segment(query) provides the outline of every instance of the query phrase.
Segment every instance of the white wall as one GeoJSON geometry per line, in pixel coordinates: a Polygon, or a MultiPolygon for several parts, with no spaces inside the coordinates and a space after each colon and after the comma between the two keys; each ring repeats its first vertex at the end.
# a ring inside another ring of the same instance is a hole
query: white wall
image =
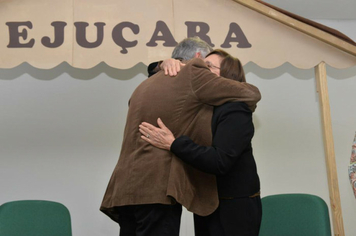
{"type": "MultiPolygon", "coordinates": [[[[87,236],[118,235],[118,226],[98,210],[109,178],[119,155],[126,116],[128,99],[136,86],[145,79],[145,66],[141,64],[135,68],[127,71],[110,68],[102,64],[90,70],[74,69],[65,64],[50,70],[39,70],[25,64],[13,69],[0,69],[0,204],[9,201],[23,199],[44,199],[58,201],[66,205],[72,214],[73,236],[87,236]]],[[[299,70],[288,64],[272,70],[262,69],[250,62],[245,67],[248,80],[260,88],[263,97],[254,116],[256,132],[253,142],[254,150],[262,185],[262,196],[278,193],[310,193],[320,196],[329,204],[320,114],[313,69],[299,70]]],[[[339,70],[327,67],[330,102],[344,224],[346,235],[353,235],[356,230],[354,222],[356,202],[349,183],[347,169],[351,153],[351,147],[356,128],[356,109],[354,109],[356,81],[356,67],[344,70],[339,70]]],[[[356,41],[356,21],[319,21],[341,31],[356,41]]],[[[183,212],[181,236],[193,236],[192,218],[191,213],[183,212]]]]}

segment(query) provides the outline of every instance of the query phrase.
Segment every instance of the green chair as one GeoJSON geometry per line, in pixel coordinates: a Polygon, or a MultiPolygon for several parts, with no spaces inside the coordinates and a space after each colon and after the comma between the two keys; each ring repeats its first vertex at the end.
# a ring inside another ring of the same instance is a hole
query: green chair
{"type": "Polygon", "coordinates": [[[50,201],[34,200],[24,200],[22,201],[14,201],[5,203],[0,206],[0,236],[72,236],[71,227],[71,221],[70,214],[67,208],[60,203],[50,201]]]}
{"type": "Polygon", "coordinates": [[[328,208],[324,200],[317,196],[306,194],[281,194],[277,195],[273,195],[262,198],[262,205],[263,213],[261,227],[259,236],[330,236],[331,234],[330,222],[328,208]]]}

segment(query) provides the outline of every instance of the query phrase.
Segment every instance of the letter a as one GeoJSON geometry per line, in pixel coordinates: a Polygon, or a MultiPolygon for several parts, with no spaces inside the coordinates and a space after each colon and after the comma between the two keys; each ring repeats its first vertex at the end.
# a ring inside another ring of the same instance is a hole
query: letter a
{"type": "Polygon", "coordinates": [[[234,23],[231,23],[229,29],[229,31],[224,42],[221,46],[223,48],[231,48],[230,42],[238,42],[237,47],[240,48],[249,48],[252,46],[248,41],[245,35],[238,24],[234,23]],[[233,34],[237,35],[234,37],[231,35],[233,34]]]}
{"type": "Polygon", "coordinates": [[[177,45],[177,43],[175,40],[168,27],[163,21],[157,21],[156,26],[156,28],[151,39],[146,45],[150,47],[154,47],[158,45],[157,44],[156,41],[159,40],[164,41],[163,46],[169,47],[173,47],[177,45]],[[160,36],[158,35],[159,33],[160,31],[162,35],[160,36]]]}

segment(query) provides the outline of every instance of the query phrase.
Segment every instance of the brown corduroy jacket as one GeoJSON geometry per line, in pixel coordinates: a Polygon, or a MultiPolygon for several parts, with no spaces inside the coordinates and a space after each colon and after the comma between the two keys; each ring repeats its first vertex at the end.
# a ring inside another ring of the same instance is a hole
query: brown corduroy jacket
{"type": "Polygon", "coordinates": [[[193,59],[184,66],[176,77],[165,76],[164,72],[160,72],[144,81],[138,86],[131,96],[124,134],[120,157],[109,182],[100,210],[117,222],[117,216],[115,210],[117,206],[159,203],[163,204],[173,204],[177,201],[192,212],[204,216],[212,213],[218,207],[218,197],[215,176],[200,171],[184,163],[168,151],[156,148],[140,138],[139,124],[144,121],[157,125],[157,118],[161,118],[164,123],[173,133],[177,137],[184,134],[190,137],[200,145],[211,145],[212,138],[211,129],[211,122],[213,106],[217,106],[229,101],[245,101],[253,111],[261,97],[259,91],[255,86],[219,77],[212,73],[201,59],[193,59]]]}

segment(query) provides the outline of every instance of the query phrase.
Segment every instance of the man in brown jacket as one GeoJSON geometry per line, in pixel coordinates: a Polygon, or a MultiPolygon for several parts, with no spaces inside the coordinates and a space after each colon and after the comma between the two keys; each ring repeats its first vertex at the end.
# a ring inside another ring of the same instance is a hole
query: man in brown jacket
{"type": "MultiPolygon", "coordinates": [[[[188,62],[174,78],[167,76],[163,72],[159,72],[141,83],[132,94],[129,107],[120,157],[111,177],[100,209],[112,219],[120,224],[120,236],[165,236],[179,236],[181,205],[196,214],[204,216],[211,214],[218,207],[218,199],[215,176],[201,172],[184,163],[168,151],[156,148],[140,138],[139,125],[144,121],[155,124],[158,116],[165,121],[166,126],[170,128],[175,136],[187,135],[200,145],[211,145],[211,122],[213,106],[217,106],[229,101],[245,101],[253,111],[260,98],[260,94],[258,89],[252,85],[223,78],[211,73],[202,59],[194,58],[188,62]]],[[[195,38],[188,38],[179,43],[174,51],[184,53],[188,43],[194,57],[204,57],[212,50],[205,42],[195,38]]],[[[186,58],[186,55],[176,55],[175,57],[186,58]]]]}

